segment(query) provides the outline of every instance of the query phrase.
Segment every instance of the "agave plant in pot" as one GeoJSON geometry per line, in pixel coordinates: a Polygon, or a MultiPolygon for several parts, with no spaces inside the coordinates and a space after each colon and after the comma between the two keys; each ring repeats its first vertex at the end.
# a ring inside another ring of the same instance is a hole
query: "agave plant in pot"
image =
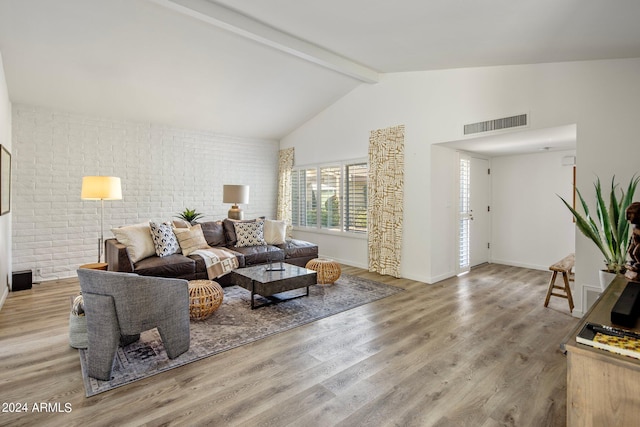
{"type": "Polygon", "coordinates": [[[610,273],[610,278],[603,280],[601,275],[601,285],[603,289],[607,286],[615,275],[624,273],[626,268],[627,253],[629,244],[629,223],[626,217],[626,210],[633,201],[635,191],[640,178],[635,175],[630,179],[626,191],[619,187],[613,176],[608,197],[608,203],[603,194],[599,177],[594,184],[596,195],[596,208],[597,222],[591,215],[587,204],[579,190],[576,190],[584,214],[580,213],[561,197],[561,199],[574,216],[576,225],[581,232],[595,244],[604,257],[605,267],[604,272],[610,273]]]}
{"type": "Polygon", "coordinates": [[[182,219],[186,221],[191,224],[192,224],[198,219],[204,216],[203,214],[196,211],[196,209],[191,209],[185,208],[185,210],[177,215],[177,217],[182,219]]]}

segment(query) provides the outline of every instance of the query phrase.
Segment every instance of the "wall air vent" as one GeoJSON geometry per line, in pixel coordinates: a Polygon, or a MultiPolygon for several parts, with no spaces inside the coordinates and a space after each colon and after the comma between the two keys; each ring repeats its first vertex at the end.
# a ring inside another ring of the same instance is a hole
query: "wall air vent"
{"type": "Polygon", "coordinates": [[[497,119],[464,125],[464,135],[469,135],[473,134],[493,131],[510,128],[526,126],[527,124],[527,114],[520,115],[497,119]]]}

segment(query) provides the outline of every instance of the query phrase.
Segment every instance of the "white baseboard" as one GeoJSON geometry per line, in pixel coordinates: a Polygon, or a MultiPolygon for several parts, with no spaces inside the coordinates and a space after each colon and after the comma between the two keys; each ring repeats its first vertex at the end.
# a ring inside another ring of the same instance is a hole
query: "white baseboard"
{"type": "Polygon", "coordinates": [[[424,279],[415,279],[411,278],[412,280],[416,280],[420,281],[425,282],[428,284],[433,284],[456,276],[455,272],[450,272],[442,274],[439,275],[424,279]]]}
{"type": "Polygon", "coordinates": [[[321,255],[323,254],[318,254],[319,259],[320,258],[326,258],[331,259],[341,264],[342,264],[355,267],[364,269],[368,269],[368,265],[364,265],[361,263],[351,260],[344,259],[321,255]]]}
{"type": "Polygon", "coordinates": [[[603,291],[600,287],[598,287],[582,284],[582,296],[581,303],[582,311],[586,312],[593,304],[603,291]]]}
{"type": "Polygon", "coordinates": [[[64,279],[77,277],[77,274],[75,270],[71,272],[66,272],[62,274],[56,275],[38,276],[34,276],[33,282],[34,284],[38,284],[51,281],[60,280],[64,279]]]}
{"type": "MultiPolygon", "coordinates": [[[[352,260],[345,259],[333,257],[325,257],[331,259],[341,264],[364,269],[368,271],[368,265],[352,260]]],[[[434,281],[430,281],[430,277],[425,276],[404,275],[403,273],[402,278],[408,279],[429,284],[431,283],[435,283],[434,281]]],[[[319,253],[318,257],[323,257],[323,255],[319,253]]],[[[443,278],[448,278],[447,276],[443,278]]]]}
{"type": "Polygon", "coordinates": [[[490,262],[492,263],[512,266],[532,269],[546,271],[549,269],[549,266],[544,266],[533,264],[522,263],[509,260],[493,259],[490,262]]]}

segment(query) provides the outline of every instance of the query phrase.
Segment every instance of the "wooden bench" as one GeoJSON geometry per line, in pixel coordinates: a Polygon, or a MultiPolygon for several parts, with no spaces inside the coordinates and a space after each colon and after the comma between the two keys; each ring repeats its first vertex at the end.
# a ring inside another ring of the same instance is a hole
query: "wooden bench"
{"type": "Polygon", "coordinates": [[[549,268],[553,273],[549,285],[544,305],[547,308],[551,295],[568,299],[568,302],[571,313],[573,311],[574,305],[569,282],[573,280],[572,272],[575,262],[574,254],[572,253],[549,267],[549,268]],[[564,286],[555,285],[555,281],[558,273],[562,273],[564,284],[564,286]],[[553,292],[554,289],[558,289],[564,291],[564,293],[559,293],[553,292]]]}

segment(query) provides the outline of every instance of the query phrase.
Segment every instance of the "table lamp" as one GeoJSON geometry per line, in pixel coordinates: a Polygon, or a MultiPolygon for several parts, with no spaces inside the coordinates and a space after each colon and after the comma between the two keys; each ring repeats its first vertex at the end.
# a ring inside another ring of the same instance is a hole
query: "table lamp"
{"type": "Polygon", "coordinates": [[[242,210],[238,206],[238,204],[247,204],[249,201],[249,185],[223,185],[223,203],[231,203],[233,204],[228,213],[228,218],[238,220],[242,220],[244,216],[242,210]]]}

